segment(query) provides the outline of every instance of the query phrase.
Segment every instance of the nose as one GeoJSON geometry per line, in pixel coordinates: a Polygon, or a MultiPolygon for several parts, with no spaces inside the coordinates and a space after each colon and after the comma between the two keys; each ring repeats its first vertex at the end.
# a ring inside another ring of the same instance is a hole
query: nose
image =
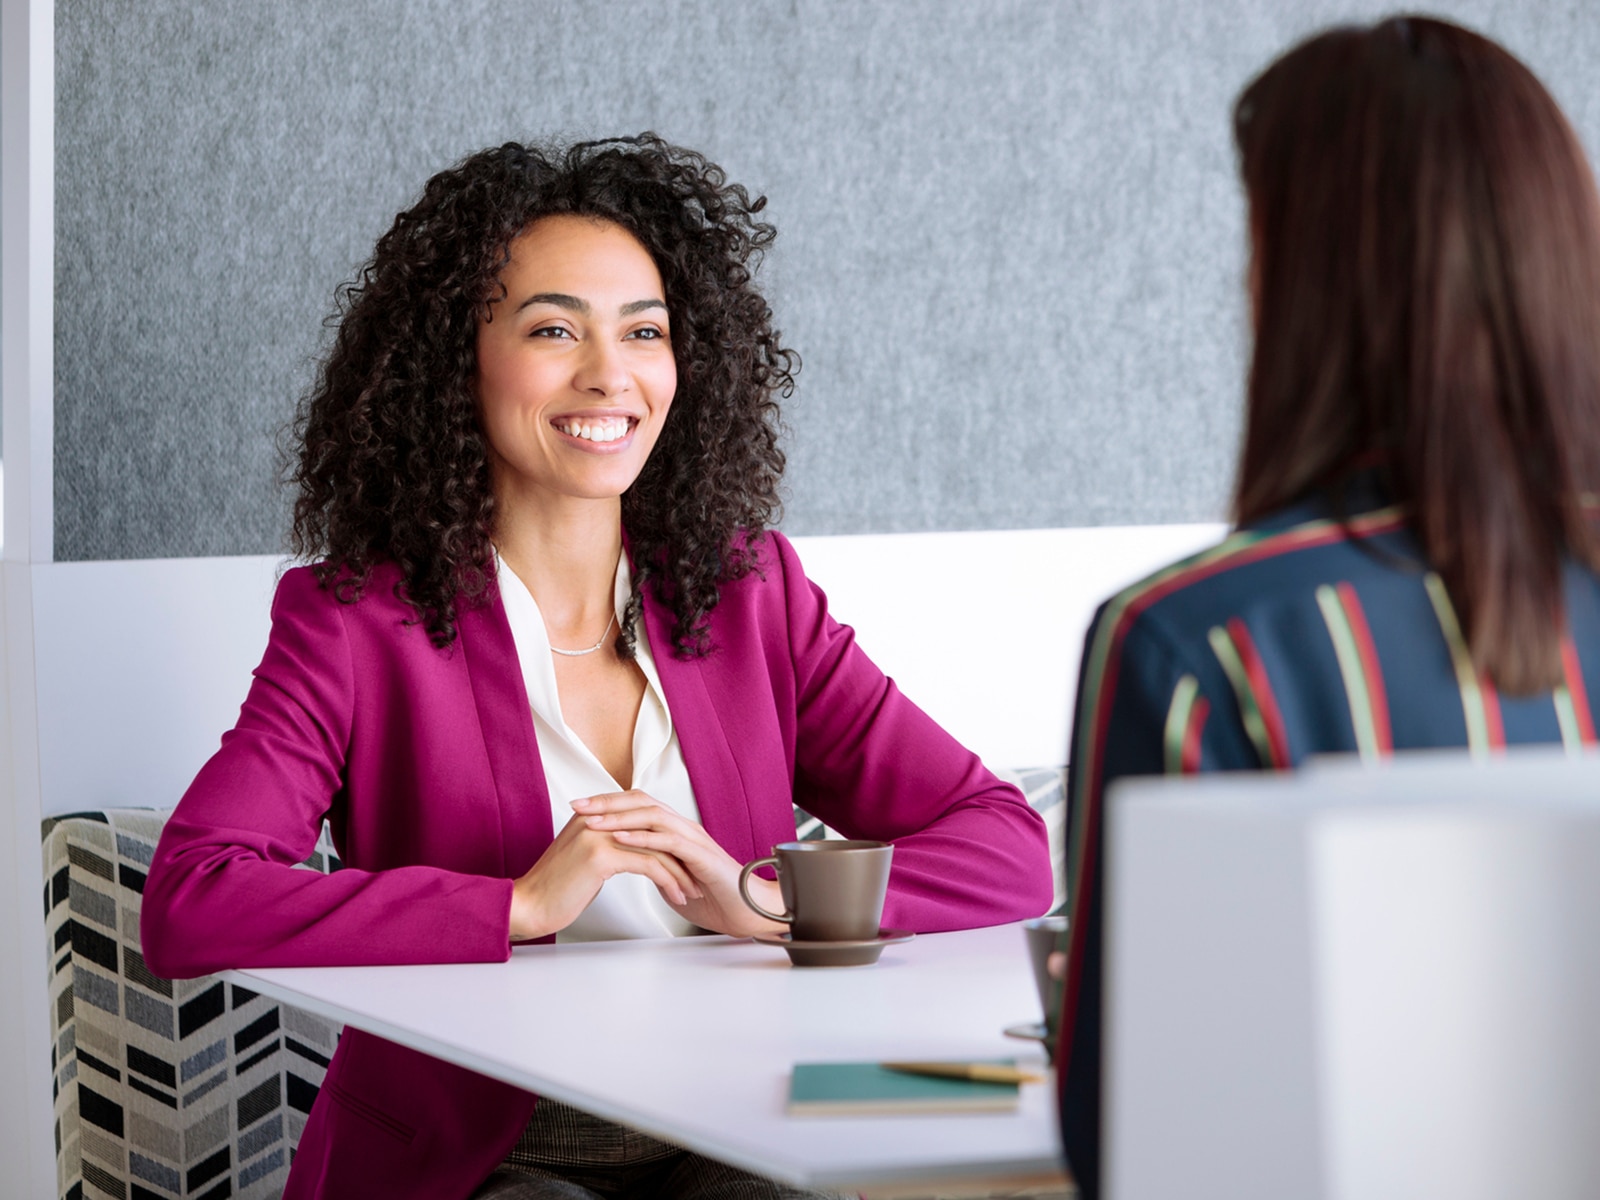
{"type": "Polygon", "coordinates": [[[587,342],[574,376],[573,385],[580,391],[611,397],[627,391],[631,385],[631,379],[619,347],[607,339],[597,338],[587,342]]]}

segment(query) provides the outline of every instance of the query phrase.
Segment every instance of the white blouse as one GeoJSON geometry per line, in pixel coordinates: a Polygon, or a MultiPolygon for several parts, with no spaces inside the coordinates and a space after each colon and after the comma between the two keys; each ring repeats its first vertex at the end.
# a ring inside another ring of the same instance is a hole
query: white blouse
{"type": "MultiPolygon", "coordinates": [[[[647,682],[633,732],[633,779],[626,784],[613,778],[563,718],[547,629],[535,600],[524,583],[497,555],[498,583],[529,699],[557,834],[575,816],[570,804],[574,799],[635,788],[696,823],[699,811],[644,628],[638,629],[635,658],[647,682]]],[[[556,937],[561,942],[687,935],[699,930],[673,911],[647,877],[622,873],[608,880],[582,914],[556,937]]],[[[612,593],[619,625],[631,593],[631,575],[625,553],[619,557],[612,593]]]]}

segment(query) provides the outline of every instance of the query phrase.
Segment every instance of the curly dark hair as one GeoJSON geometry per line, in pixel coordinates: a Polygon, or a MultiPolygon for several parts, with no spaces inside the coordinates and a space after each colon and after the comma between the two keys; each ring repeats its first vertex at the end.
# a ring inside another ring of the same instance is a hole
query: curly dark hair
{"type": "Polygon", "coordinates": [[[478,323],[505,292],[498,278],[510,259],[512,240],[541,218],[567,213],[613,223],[634,235],[654,259],[665,289],[678,376],[677,392],[658,443],[621,504],[635,586],[616,647],[631,657],[645,586],[674,614],[674,652],[689,658],[709,651],[709,618],[723,582],[748,574],[764,530],[779,514],[778,486],[786,459],[778,444],[778,396],[791,396],[800,359],[781,340],[752,277],[776,231],[755,217],[766,206],[702,156],[647,133],[556,148],[510,143],[474,154],[430,179],[416,205],[398,215],[360,274],[337,291],[335,340],[295,418],[288,482],[298,487],[290,543],[344,603],[356,602],[378,563],[393,562],[402,577],[395,589],[441,649],[454,642],[459,605],[482,602],[492,587],[495,505],[473,386],[478,323]]]}

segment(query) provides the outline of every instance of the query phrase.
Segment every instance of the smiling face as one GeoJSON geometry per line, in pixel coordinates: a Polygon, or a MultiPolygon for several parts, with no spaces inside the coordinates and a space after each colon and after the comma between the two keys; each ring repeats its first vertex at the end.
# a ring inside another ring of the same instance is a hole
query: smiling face
{"type": "Polygon", "coordinates": [[[511,258],[500,277],[506,296],[494,302],[478,329],[476,387],[480,420],[489,445],[493,486],[499,504],[546,503],[561,498],[615,500],[633,483],[657,440],[675,392],[677,379],[663,285],[651,256],[631,234],[614,224],[566,215],[540,219],[510,243],[511,258]]]}

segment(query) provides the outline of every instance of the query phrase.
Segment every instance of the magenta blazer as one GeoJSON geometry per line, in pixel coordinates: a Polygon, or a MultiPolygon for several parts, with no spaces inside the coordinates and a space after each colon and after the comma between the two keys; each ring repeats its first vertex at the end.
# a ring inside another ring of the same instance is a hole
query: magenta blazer
{"type": "MultiPolygon", "coordinates": [[[[180,979],[237,967],[505,961],[512,884],[553,840],[551,809],[516,651],[499,598],[461,613],[455,645],[438,651],[393,592],[395,571],[376,571],[359,603],[341,604],[303,567],[286,572],[274,598],[271,637],[240,716],[165,825],[144,892],[141,938],[150,968],[180,979]],[[311,852],[325,815],[347,868],[329,876],[291,868],[311,852]]],[[[926,932],[994,924],[1042,914],[1053,898],[1044,824],[1021,798],[902,695],[834,620],[785,539],[772,533],[761,549],[762,573],[725,585],[711,621],[712,654],[686,661],[668,652],[672,616],[647,594],[643,617],[706,831],[736,860],[749,861],[794,838],[793,803],[851,836],[889,840],[896,845],[884,925],[926,932]]],[[[352,1028],[344,1032],[296,1154],[285,1198],[375,1196],[440,1200],[468,1196],[507,1154],[537,1103],[533,1095],[352,1028]]]]}

